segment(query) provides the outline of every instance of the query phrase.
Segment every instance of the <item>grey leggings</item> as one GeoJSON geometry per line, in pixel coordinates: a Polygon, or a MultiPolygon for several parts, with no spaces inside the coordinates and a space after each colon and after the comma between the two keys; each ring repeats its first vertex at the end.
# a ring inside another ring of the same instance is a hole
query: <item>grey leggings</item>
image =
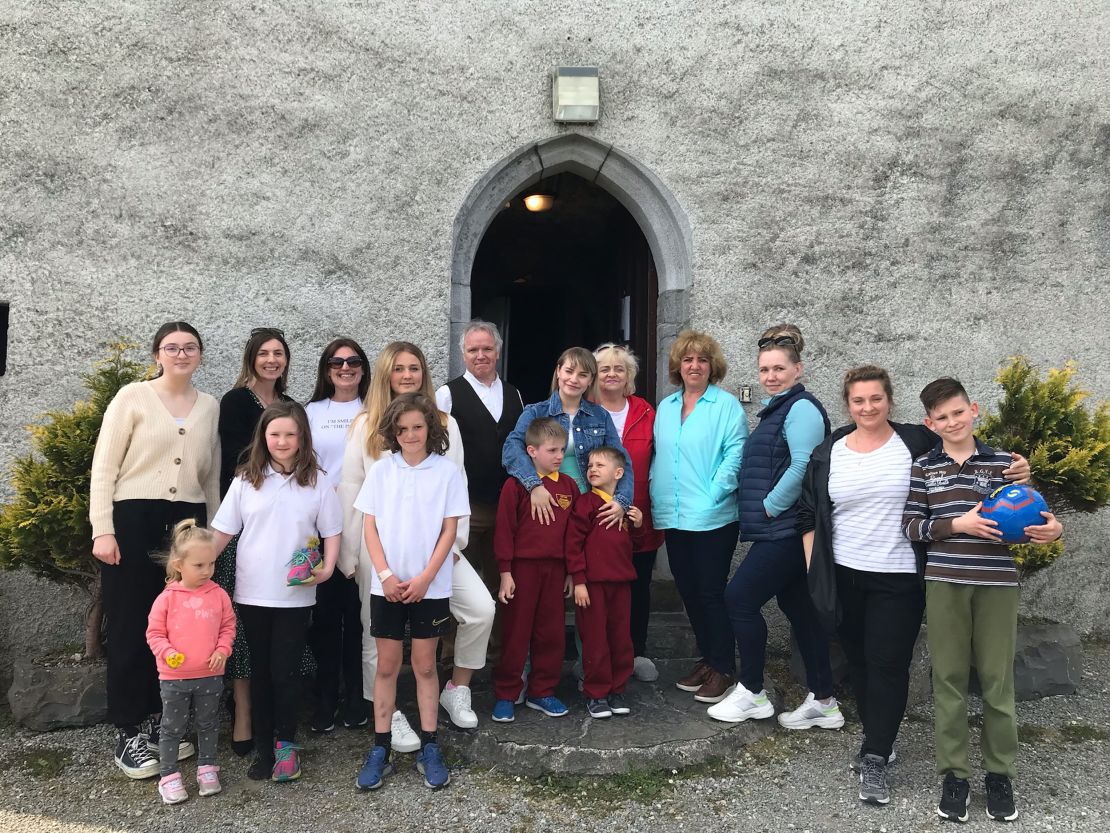
{"type": "Polygon", "coordinates": [[[163,706],[159,740],[160,775],[164,777],[179,771],[178,764],[179,743],[187,728],[191,704],[195,712],[195,722],[198,744],[198,766],[215,765],[219,722],[219,705],[224,686],[222,675],[182,680],[160,680],[160,689],[163,706]]]}

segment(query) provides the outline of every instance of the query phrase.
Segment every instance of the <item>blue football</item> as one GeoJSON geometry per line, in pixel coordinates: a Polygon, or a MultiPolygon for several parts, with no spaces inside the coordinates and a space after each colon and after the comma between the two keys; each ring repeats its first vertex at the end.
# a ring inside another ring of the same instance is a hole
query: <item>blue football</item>
{"type": "Polygon", "coordinates": [[[995,521],[1002,534],[1001,540],[1006,543],[1015,544],[1028,542],[1028,538],[1024,533],[1024,527],[1044,524],[1045,520],[1040,513],[1049,510],[1046,501],[1036,490],[1026,484],[1014,484],[998,488],[984,500],[980,513],[985,518],[995,521]]]}

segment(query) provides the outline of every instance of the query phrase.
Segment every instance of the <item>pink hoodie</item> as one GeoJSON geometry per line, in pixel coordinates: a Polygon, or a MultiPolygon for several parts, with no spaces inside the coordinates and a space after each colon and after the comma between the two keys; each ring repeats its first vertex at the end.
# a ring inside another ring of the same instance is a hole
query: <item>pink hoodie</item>
{"type": "Polygon", "coordinates": [[[231,601],[226,592],[213,581],[209,580],[192,591],[178,582],[169,583],[155,601],[149,615],[146,639],[156,659],[160,680],[191,679],[223,675],[208,668],[208,659],[217,648],[226,656],[230,655],[236,627],[231,601]],[[184,662],[176,668],[171,668],[166,661],[166,655],[174,651],[184,654],[184,662]]]}

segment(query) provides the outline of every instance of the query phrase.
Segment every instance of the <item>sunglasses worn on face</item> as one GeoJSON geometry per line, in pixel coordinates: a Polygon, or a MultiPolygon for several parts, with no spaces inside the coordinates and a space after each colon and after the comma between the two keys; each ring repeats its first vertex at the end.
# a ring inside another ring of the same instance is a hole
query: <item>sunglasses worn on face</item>
{"type": "Polygon", "coordinates": [[[765,337],[758,340],[757,345],[760,349],[764,348],[770,345],[781,346],[788,346],[797,347],[797,341],[795,337],[791,335],[779,335],[775,336],[765,337]]]}
{"type": "Polygon", "coordinates": [[[346,357],[346,358],[334,356],[326,360],[329,367],[338,369],[346,365],[352,368],[358,368],[363,366],[363,360],[357,356],[346,357]]]}

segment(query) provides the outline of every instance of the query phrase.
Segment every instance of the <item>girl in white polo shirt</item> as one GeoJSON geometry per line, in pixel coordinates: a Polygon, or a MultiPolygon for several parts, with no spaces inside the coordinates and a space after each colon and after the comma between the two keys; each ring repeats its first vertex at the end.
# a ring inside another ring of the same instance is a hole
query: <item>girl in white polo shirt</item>
{"type": "Polygon", "coordinates": [[[416,764],[429,788],[438,789],[450,781],[436,738],[439,688],[436,667],[436,645],[451,619],[450,606],[453,560],[450,556],[460,518],[469,517],[470,509],[466,486],[458,466],[443,456],[450,444],[434,401],[422,393],[408,393],[397,396],[385,411],[376,429],[392,453],[380,459],[369,471],[353,506],[364,513],[364,538],[373,571],[369,598],[371,630],[379,654],[374,689],[375,742],[355,782],[361,789],[377,789],[390,771],[391,729],[406,626],[412,639],[411,664],[416,678],[421,730],[421,747],[416,764]]]}
{"type": "Polygon", "coordinates": [[[263,412],[250,447],[247,462],[240,467],[212,523],[216,553],[239,533],[234,597],[251,655],[251,705],[256,756],[247,773],[254,780],[290,781],[301,776],[295,736],[300,704],[300,659],[305,647],[316,584],[331,577],[337,559],[343,516],[335,491],[319,475],[305,408],[292,401],[274,402],[263,412]],[[314,578],[289,587],[287,579],[291,557],[316,537],[322,539],[323,561],[313,570],[314,578]]]}

